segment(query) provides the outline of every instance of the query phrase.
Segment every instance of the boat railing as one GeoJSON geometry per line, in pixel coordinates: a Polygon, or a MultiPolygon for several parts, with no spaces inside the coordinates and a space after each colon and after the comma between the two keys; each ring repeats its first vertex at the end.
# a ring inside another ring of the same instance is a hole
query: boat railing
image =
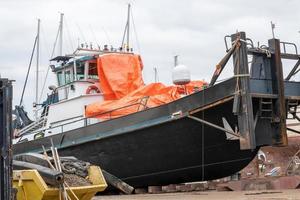
{"type": "MultiPolygon", "coordinates": [[[[231,46],[227,44],[229,43],[228,40],[231,40],[231,36],[227,35],[225,37],[224,35],[224,40],[226,51],[227,52],[230,50],[231,46]]],[[[254,44],[252,39],[248,38],[247,37],[245,41],[248,47],[249,46],[251,47],[249,48],[254,48],[254,44]]]]}
{"type": "Polygon", "coordinates": [[[287,42],[282,42],[284,41],[280,42],[280,44],[281,44],[283,48],[283,52],[281,53],[286,54],[294,54],[298,55],[297,45],[295,43],[287,42]],[[294,52],[288,53],[287,50],[288,49],[292,48],[291,47],[294,49],[294,52]]]}
{"type": "Polygon", "coordinates": [[[18,135],[21,136],[29,132],[34,132],[39,130],[46,126],[48,113],[49,107],[42,107],[41,109],[37,110],[37,112],[41,112],[40,116],[42,116],[35,121],[29,125],[25,127],[18,132],[18,135]]]}
{"type": "MultiPolygon", "coordinates": [[[[92,120],[95,118],[101,118],[101,116],[106,115],[108,116],[108,120],[112,119],[113,117],[113,112],[119,111],[123,109],[129,108],[134,106],[138,106],[137,107],[136,113],[137,112],[144,110],[148,108],[147,105],[149,97],[150,96],[146,96],[141,98],[138,102],[124,106],[117,108],[92,116],[74,120],[73,121],[58,125],[52,126],[48,128],[42,129],[35,129],[31,126],[36,126],[34,125],[26,127],[26,130],[22,131],[23,133],[28,132],[31,130],[35,130],[31,132],[32,134],[37,135],[41,133],[46,133],[46,131],[53,133],[53,130],[57,130],[56,134],[71,130],[78,128],[85,127],[89,125],[94,124],[99,122],[99,120],[92,120]]],[[[41,117],[38,123],[39,124],[43,123],[44,122],[41,117]]]]}
{"type": "MultiPolygon", "coordinates": [[[[138,106],[136,112],[138,112],[144,110],[148,108],[147,105],[149,97],[150,96],[146,96],[142,98],[141,97],[140,101],[135,103],[124,106],[107,111],[101,113],[93,116],[87,117],[70,122],[60,125],[52,127],[51,128],[51,129],[61,127],[61,132],[63,132],[65,131],[64,127],[65,127],[68,125],[74,124],[78,122],[83,121],[84,127],[88,125],[92,124],[94,123],[91,123],[90,119],[95,118],[99,118],[104,115],[108,115],[109,116],[108,120],[112,119],[113,118],[112,113],[116,111],[120,111],[120,110],[135,106],[138,106]]],[[[96,121],[95,123],[97,123],[96,121]]]]}

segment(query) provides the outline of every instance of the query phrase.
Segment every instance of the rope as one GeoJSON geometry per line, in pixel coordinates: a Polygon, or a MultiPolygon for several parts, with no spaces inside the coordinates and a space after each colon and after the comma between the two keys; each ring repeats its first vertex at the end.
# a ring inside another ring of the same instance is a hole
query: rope
{"type": "MultiPolygon", "coordinates": [[[[237,43],[237,48],[236,50],[237,54],[237,58],[236,63],[237,61],[236,65],[237,67],[236,71],[236,75],[234,75],[238,78],[236,80],[236,84],[235,93],[238,94],[239,94],[240,89],[239,84],[239,78],[241,78],[237,75],[239,75],[240,67],[239,69],[240,63],[240,43],[237,43]]],[[[238,41],[241,39],[238,37],[237,41],[238,41]]]]}
{"type": "Polygon", "coordinates": [[[263,49],[259,48],[259,50],[263,51],[267,56],[269,59],[271,56],[271,52],[269,50],[265,49],[263,49]]]}

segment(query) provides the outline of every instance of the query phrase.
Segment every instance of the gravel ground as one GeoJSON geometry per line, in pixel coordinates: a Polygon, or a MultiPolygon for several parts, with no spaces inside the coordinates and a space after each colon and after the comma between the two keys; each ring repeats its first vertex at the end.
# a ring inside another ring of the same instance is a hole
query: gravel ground
{"type": "Polygon", "coordinates": [[[64,180],[70,187],[81,186],[89,186],[92,184],[89,181],[84,178],[74,174],[64,174],[64,180]]]}
{"type": "Polygon", "coordinates": [[[276,190],[262,191],[254,191],[232,192],[220,192],[216,191],[200,192],[178,193],[151,194],[135,195],[122,195],[102,196],[98,196],[93,198],[93,200],[300,200],[300,189],[293,190],[284,190],[280,191],[276,190]]]}

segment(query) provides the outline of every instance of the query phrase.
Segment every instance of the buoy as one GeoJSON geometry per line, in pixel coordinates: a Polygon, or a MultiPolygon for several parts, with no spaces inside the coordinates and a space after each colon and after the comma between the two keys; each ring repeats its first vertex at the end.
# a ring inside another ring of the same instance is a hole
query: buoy
{"type": "Polygon", "coordinates": [[[86,94],[93,94],[100,93],[101,92],[99,88],[95,85],[90,85],[86,90],[86,94]]]}

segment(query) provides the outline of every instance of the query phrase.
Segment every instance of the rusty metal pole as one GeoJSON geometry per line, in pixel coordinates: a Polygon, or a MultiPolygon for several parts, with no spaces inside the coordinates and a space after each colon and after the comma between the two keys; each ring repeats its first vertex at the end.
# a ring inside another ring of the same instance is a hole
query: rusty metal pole
{"type": "Polygon", "coordinates": [[[250,77],[248,63],[247,51],[246,36],[245,32],[240,32],[232,35],[231,38],[232,42],[236,41],[239,37],[239,45],[236,50],[233,54],[234,68],[234,75],[236,76],[237,84],[236,94],[234,102],[234,113],[237,114],[238,120],[238,125],[240,136],[240,149],[255,149],[256,147],[255,133],[254,124],[253,112],[252,99],[250,92],[250,77]]]}
{"type": "Polygon", "coordinates": [[[12,198],[12,142],[12,87],[11,81],[7,79],[0,79],[0,200],[11,200],[12,198]]]}
{"type": "Polygon", "coordinates": [[[273,93],[278,95],[276,99],[274,100],[273,101],[273,115],[271,123],[273,144],[275,146],[286,146],[288,143],[287,133],[286,126],[286,113],[284,89],[284,82],[282,64],[281,60],[280,41],[277,39],[271,39],[268,41],[270,50],[272,52],[271,63],[271,69],[272,85],[273,93]]]}

